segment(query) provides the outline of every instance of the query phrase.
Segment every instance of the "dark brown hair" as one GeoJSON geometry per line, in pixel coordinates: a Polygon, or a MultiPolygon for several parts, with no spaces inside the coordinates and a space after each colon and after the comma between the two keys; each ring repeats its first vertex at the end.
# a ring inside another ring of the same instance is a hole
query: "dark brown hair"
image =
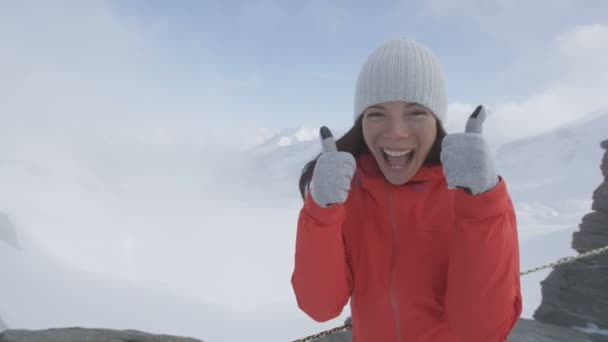
{"type": "MultiPolygon", "coordinates": [[[[356,160],[363,153],[370,152],[364,140],[362,126],[363,115],[360,115],[350,130],[340,138],[336,140],[336,144],[338,151],[350,152],[356,160]]],[[[447,134],[440,121],[436,119],[437,136],[431,148],[423,165],[428,166],[436,165],[440,164],[441,143],[446,134],[447,134]]],[[[305,165],[302,171],[299,181],[299,188],[301,196],[304,200],[306,191],[310,183],[312,176],[319,154],[316,158],[305,165]]]]}

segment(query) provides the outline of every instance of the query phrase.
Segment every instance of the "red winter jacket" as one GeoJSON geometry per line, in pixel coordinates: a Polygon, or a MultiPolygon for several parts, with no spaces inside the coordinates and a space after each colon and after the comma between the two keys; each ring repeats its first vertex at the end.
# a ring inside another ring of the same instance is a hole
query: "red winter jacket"
{"type": "Polygon", "coordinates": [[[318,207],[308,194],[298,220],[295,259],[292,283],[299,307],[314,320],[322,322],[338,317],[350,298],[354,342],[504,342],[522,312],[522,304],[519,275],[519,252],[516,219],[505,181],[501,178],[497,188],[473,197],[461,190],[449,190],[441,166],[422,167],[415,177],[404,185],[396,186],[386,182],[372,155],[366,154],[358,158],[357,169],[347,201],[329,208],[318,207]]]}

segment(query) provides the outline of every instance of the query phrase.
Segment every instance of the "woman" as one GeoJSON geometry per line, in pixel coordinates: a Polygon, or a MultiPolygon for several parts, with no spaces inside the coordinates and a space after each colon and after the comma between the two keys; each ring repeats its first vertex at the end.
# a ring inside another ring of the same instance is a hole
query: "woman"
{"type": "Polygon", "coordinates": [[[299,307],[314,320],[322,322],[338,317],[350,299],[354,342],[474,342],[505,341],[521,313],[522,305],[519,277],[519,253],[516,218],[504,179],[496,174],[487,144],[480,133],[485,111],[480,105],[470,117],[464,133],[446,135],[443,126],[447,109],[446,87],[439,62],[429,49],[412,40],[402,39],[387,42],[375,50],[364,63],[357,80],[355,96],[354,127],[335,143],[327,127],[321,130],[323,151],[318,158],[305,166],[299,183],[304,202],[298,219],[295,261],[292,283],[299,307]]]}

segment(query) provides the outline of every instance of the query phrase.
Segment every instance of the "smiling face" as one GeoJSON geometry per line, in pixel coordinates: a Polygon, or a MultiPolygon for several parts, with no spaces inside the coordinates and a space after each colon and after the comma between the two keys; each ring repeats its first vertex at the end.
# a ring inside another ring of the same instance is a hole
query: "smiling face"
{"type": "Polygon", "coordinates": [[[423,106],[415,103],[403,102],[384,102],[367,108],[363,113],[362,126],[364,139],[369,149],[375,158],[386,179],[391,183],[397,185],[404,184],[415,175],[423,164],[437,136],[436,118],[430,111],[423,106]]]}

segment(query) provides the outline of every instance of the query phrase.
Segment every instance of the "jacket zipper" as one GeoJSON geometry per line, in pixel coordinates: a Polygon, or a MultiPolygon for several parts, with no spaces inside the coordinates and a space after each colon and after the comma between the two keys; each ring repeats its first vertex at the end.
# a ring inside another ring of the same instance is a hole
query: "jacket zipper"
{"type": "Polygon", "coordinates": [[[400,317],[398,300],[396,288],[396,265],[398,246],[399,248],[397,226],[395,217],[392,191],[389,189],[388,195],[389,213],[392,229],[392,251],[391,262],[390,297],[391,307],[392,309],[397,339],[397,342],[402,342],[400,327],[400,317]]]}

